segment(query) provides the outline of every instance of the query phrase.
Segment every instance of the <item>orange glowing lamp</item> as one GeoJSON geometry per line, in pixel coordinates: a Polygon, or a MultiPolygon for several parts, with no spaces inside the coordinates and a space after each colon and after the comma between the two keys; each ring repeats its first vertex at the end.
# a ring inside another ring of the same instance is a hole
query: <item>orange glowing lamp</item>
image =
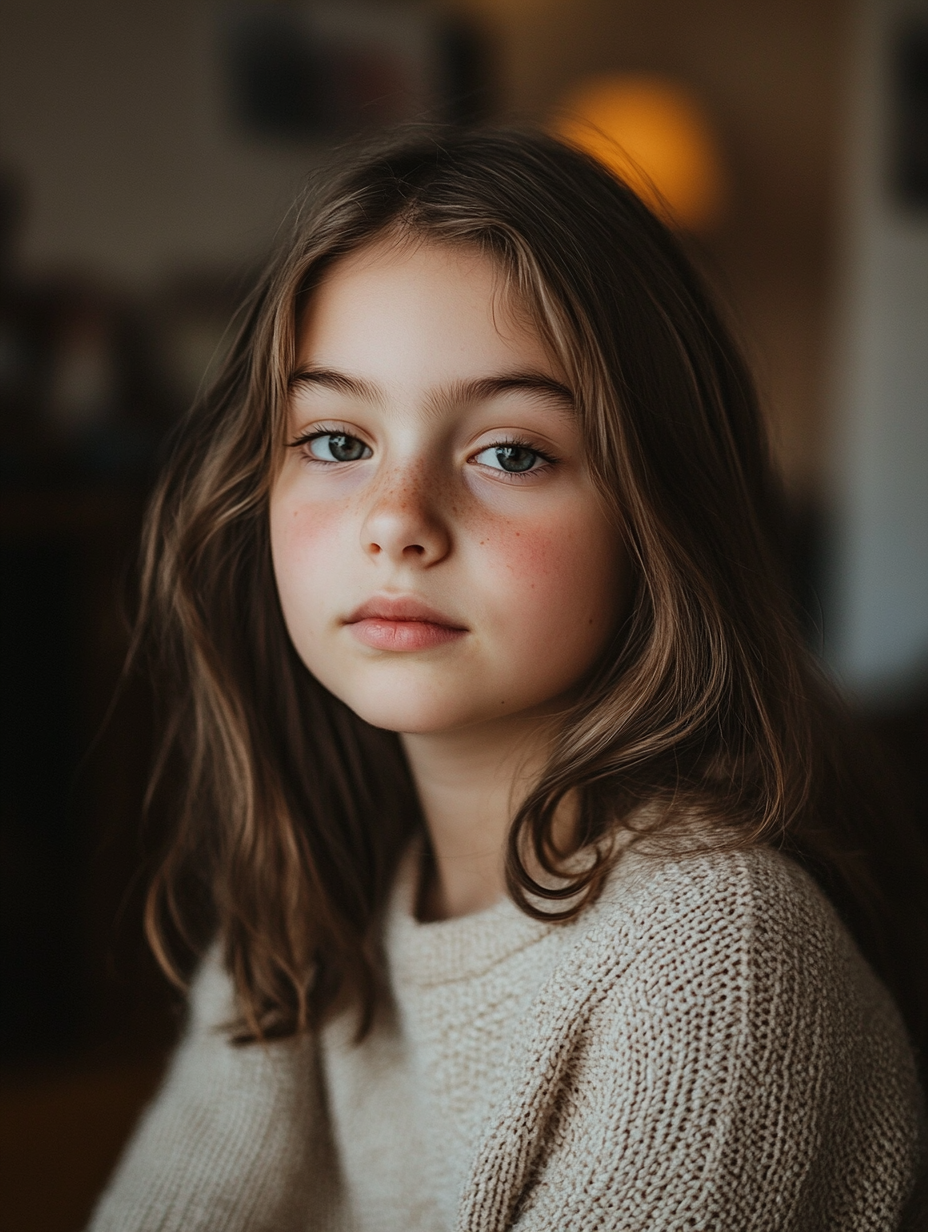
{"type": "Polygon", "coordinates": [[[632,187],[651,208],[676,226],[689,231],[706,231],[717,222],[725,200],[725,177],[721,156],[711,127],[699,103],[686,88],[671,80],[648,73],[591,78],[582,82],[564,98],[550,127],[556,136],[598,158],[632,187]]]}

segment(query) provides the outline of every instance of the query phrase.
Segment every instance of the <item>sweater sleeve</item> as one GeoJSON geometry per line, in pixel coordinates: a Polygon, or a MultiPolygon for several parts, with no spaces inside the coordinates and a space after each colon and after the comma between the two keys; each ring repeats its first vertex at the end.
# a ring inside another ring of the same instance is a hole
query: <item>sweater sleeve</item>
{"type": "Polygon", "coordinates": [[[481,1161],[483,1173],[462,1226],[538,1232],[604,1229],[643,1232],[722,1227],[731,1232],[890,1232],[923,1226],[914,1212],[916,1179],[923,1167],[918,1084],[906,1036],[894,1007],[818,890],[799,869],[769,851],[656,866],[574,956],[594,974],[581,1003],[549,989],[560,1021],[545,1021],[545,1005],[536,1006],[537,1032],[556,1042],[538,1072],[504,1111],[481,1161]],[[488,1172],[495,1167],[498,1176],[519,1177],[508,1212],[488,1201],[488,1172]],[[535,1136],[519,1134],[519,1115],[535,1136]]]}
{"type": "Polygon", "coordinates": [[[192,989],[190,1023],[161,1089],[143,1117],[92,1219],[89,1232],[248,1232],[325,1228],[334,1170],[323,1113],[315,1042],[306,1039],[242,1046],[231,1044],[220,1026],[232,1016],[231,984],[214,956],[205,960],[192,989]]]}

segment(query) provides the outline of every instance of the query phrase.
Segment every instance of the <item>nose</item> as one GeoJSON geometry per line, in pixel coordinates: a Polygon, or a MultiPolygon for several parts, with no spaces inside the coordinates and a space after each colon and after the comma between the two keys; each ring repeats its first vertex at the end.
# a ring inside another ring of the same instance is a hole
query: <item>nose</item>
{"type": "Polygon", "coordinates": [[[428,567],[444,559],[451,547],[450,530],[440,506],[440,479],[419,462],[384,476],[372,498],[362,525],[362,547],[369,556],[384,558],[392,563],[428,567]]]}

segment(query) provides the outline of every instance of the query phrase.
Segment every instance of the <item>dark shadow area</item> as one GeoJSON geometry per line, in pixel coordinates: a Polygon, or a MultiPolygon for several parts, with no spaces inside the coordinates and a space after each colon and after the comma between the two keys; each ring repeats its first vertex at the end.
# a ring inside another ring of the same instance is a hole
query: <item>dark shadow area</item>
{"type": "Polygon", "coordinates": [[[7,180],[2,213],[7,225],[0,293],[0,926],[0,1157],[3,1174],[3,1226],[48,1230],[78,1226],[88,1211],[143,1100],[148,1097],[176,1031],[176,1000],[147,951],[141,931],[142,869],[157,840],[157,822],[142,835],[141,806],[151,751],[151,699],[143,681],[129,682],[107,722],[127,645],[127,605],[142,516],[161,438],[178,411],[158,351],[157,333],[142,306],[76,277],[36,282],[18,274],[11,253],[17,215],[15,186],[7,180]]]}

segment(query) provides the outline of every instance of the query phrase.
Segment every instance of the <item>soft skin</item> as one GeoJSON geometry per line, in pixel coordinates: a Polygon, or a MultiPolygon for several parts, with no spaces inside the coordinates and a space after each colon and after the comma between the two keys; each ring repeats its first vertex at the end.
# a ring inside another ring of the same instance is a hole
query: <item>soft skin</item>
{"type": "Polygon", "coordinates": [[[429,779],[453,780],[482,780],[500,819],[491,845],[498,850],[510,816],[515,754],[540,757],[544,716],[561,705],[604,649],[619,621],[627,577],[620,536],[592,482],[564,375],[518,304],[511,302],[495,264],[478,252],[443,246],[383,241],[337,262],[319,285],[300,332],[297,367],[291,382],[289,435],[270,503],[271,548],[283,612],[295,646],[312,674],[370,724],[402,732],[431,826],[429,779]]]}

